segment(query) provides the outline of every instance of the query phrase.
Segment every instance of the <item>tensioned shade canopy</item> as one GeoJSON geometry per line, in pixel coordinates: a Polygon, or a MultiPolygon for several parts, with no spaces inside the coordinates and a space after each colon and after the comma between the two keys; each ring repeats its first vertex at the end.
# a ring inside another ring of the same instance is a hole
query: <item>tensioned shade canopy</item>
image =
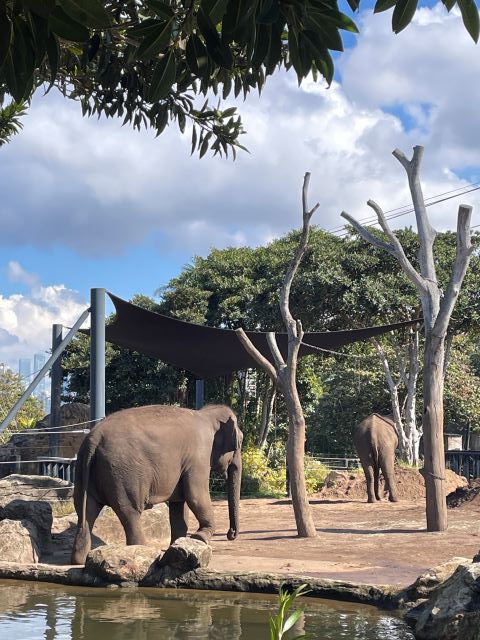
{"type": "MultiPolygon", "coordinates": [[[[109,292],[110,297],[116,309],[116,316],[113,322],[106,326],[106,340],[118,345],[161,360],[175,366],[189,371],[199,378],[208,378],[223,375],[234,371],[258,366],[245,350],[234,331],[204,326],[186,322],[150,311],[123,300],[109,292]]],[[[306,332],[299,354],[301,356],[318,352],[310,345],[323,349],[335,349],[354,342],[364,340],[383,333],[420,322],[416,320],[360,329],[325,332],[306,332]]],[[[267,358],[273,362],[265,332],[247,332],[247,334],[258,350],[267,358]]],[[[276,333],[276,339],[282,354],[287,355],[287,333],[276,333]]]]}

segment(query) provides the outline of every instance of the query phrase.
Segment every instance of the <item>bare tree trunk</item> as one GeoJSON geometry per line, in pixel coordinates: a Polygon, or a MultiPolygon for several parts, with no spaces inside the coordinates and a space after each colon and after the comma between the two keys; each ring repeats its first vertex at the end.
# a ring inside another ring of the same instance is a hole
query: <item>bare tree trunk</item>
{"type": "Polygon", "coordinates": [[[416,399],[417,395],[416,390],[419,372],[419,329],[417,328],[410,332],[409,355],[409,361],[408,378],[406,382],[406,396],[404,422],[405,426],[405,430],[409,443],[409,462],[417,467],[420,461],[419,456],[419,450],[420,440],[422,433],[422,426],[417,426],[416,413],[416,399]]]}
{"type": "Polygon", "coordinates": [[[408,460],[408,440],[402,420],[398,390],[398,384],[396,384],[393,378],[387,356],[383,348],[376,338],[372,338],[373,343],[382,363],[390,395],[393,417],[399,440],[400,455],[402,459],[408,460]]]}
{"type": "Polygon", "coordinates": [[[447,514],[445,500],[445,460],[443,430],[444,415],[443,410],[443,383],[444,349],[443,339],[435,337],[430,334],[426,336],[424,371],[424,414],[423,418],[424,440],[424,466],[423,473],[425,480],[427,495],[431,497],[426,503],[427,531],[444,531],[447,527],[447,514]]]}
{"type": "Polygon", "coordinates": [[[262,402],[262,410],[259,428],[257,434],[257,444],[260,449],[264,448],[266,442],[276,394],[276,390],[275,388],[268,378],[267,378],[265,391],[264,392],[262,402]]]}
{"type": "Polygon", "coordinates": [[[392,154],[401,163],[406,172],[415,212],[420,243],[418,255],[419,271],[412,265],[398,239],[390,228],[384,213],[380,206],[370,199],[367,204],[376,212],[379,223],[389,242],[376,237],[344,211],[341,215],[348,220],[367,242],[390,253],[397,259],[402,269],[417,289],[421,301],[425,326],[423,436],[424,434],[427,531],[444,531],[447,526],[446,500],[444,490],[445,464],[443,434],[443,403],[444,345],[451,316],[467,270],[472,250],[470,224],[472,208],[466,205],[459,205],[457,222],[456,253],[447,289],[443,294],[438,284],[433,249],[436,233],[428,219],[419,176],[424,147],[415,146],[411,161],[397,148],[392,154]]]}
{"type": "Polygon", "coordinates": [[[319,204],[308,210],[307,198],[310,173],[305,173],[302,195],[303,215],[303,224],[300,242],[290,263],[281,289],[279,303],[282,316],[288,334],[288,350],[286,362],[279,349],[273,332],[267,334],[268,343],[275,366],[259,352],[242,329],[236,330],[239,340],[247,351],[268,374],[273,382],[284,394],[289,420],[289,433],[287,445],[287,458],[292,496],[292,500],[298,535],[302,537],[316,537],[316,531],[307,495],[304,470],[305,420],[298,394],[296,376],[299,350],[304,334],[300,320],[295,320],[290,312],[289,303],[291,286],[308,244],[311,217],[319,204]]]}

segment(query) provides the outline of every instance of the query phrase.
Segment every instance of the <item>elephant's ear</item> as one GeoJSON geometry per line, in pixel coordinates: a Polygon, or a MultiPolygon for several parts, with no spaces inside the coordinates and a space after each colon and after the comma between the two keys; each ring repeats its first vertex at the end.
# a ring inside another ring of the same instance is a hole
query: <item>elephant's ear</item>
{"type": "Polygon", "coordinates": [[[223,433],[223,437],[224,451],[235,451],[240,448],[242,443],[243,437],[242,433],[238,427],[236,417],[232,414],[227,420],[226,422],[222,422],[221,429],[223,433]]]}

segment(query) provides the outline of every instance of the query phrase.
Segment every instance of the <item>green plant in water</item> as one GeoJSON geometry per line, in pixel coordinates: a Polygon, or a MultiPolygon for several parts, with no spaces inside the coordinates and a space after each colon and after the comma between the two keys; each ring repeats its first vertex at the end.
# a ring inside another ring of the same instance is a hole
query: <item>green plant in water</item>
{"type": "MultiPolygon", "coordinates": [[[[297,598],[307,594],[309,590],[306,584],[302,584],[290,593],[283,584],[280,588],[278,602],[278,608],[276,616],[271,616],[269,621],[270,625],[270,636],[271,640],[281,640],[285,638],[285,634],[290,630],[299,619],[303,613],[304,609],[303,607],[298,608],[289,614],[290,610],[297,598]]],[[[288,640],[297,640],[306,636],[303,632],[301,635],[288,640]]]]}

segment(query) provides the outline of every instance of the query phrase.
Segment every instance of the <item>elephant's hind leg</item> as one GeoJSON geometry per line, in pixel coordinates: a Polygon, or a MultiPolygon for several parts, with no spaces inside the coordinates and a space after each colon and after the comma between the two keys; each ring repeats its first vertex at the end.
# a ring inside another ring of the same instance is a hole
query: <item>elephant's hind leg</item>
{"type": "Polygon", "coordinates": [[[121,506],[117,505],[114,509],[116,514],[120,520],[125,532],[126,540],[126,545],[142,545],[146,544],[146,539],[142,529],[140,520],[141,518],[141,512],[137,511],[131,506],[121,506]]]}
{"type": "Polygon", "coordinates": [[[169,501],[168,505],[169,509],[169,516],[171,531],[171,543],[181,537],[186,537],[188,528],[187,519],[187,508],[184,501],[178,502],[169,501]]]}
{"type": "Polygon", "coordinates": [[[372,503],[376,502],[376,498],[374,488],[374,465],[372,461],[370,461],[364,465],[364,471],[366,480],[367,492],[368,500],[367,498],[368,503],[372,503]]]}
{"type": "Polygon", "coordinates": [[[103,506],[94,498],[88,494],[86,508],[86,522],[82,524],[79,523],[74,541],[71,559],[71,564],[85,564],[86,558],[91,548],[91,535],[94,524],[103,506]]]}
{"type": "Polygon", "coordinates": [[[379,481],[380,469],[378,465],[379,464],[375,464],[373,468],[374,480],[374,493],[376,500],[381,501],[381,498],[379,490],[379,481]]]}

